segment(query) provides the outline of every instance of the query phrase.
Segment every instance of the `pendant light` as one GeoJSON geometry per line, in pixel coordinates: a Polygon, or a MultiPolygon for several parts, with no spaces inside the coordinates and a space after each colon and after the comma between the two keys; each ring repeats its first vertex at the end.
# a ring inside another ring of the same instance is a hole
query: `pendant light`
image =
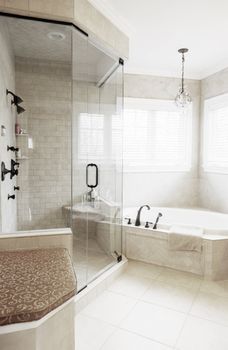
{"type": "Polygon", "coordinates": [[[175,104],[176,102],[177,107],[184,108],[188,107],[188,106],[192,101],[190,94],[185,90],[184,79],[184,69],[185,59],[184,55],[189,51],[187,48],[182,48],[177,51],[182,55],[182,73],[181,82],[181,86],[177,95],[175,99],[175,104]]]}

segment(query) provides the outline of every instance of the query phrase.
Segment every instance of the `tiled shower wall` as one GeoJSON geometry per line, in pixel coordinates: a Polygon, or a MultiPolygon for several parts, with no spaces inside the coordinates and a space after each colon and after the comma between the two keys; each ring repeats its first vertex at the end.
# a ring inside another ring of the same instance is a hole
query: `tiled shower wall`
{"type": "MultiPolygon", "coordinates": [[[[4,125],[6,129],[6,135],[4,136],[0,135],[0,162],[5,161],[4,162],[8,170],[11,166],[11,159],[15,159],[15,154],[12,152],[7,152],[7,145],[15,146],[15,137],[14,133],[15,117],[15,107],[11,105],[11,98],[6,96],[6,88],[14,92],[15,84],[14,57],[12,47],[11,47],[8,33],[3,23],[0,23],[0,95],[0,126],[4,125]]],[[[16,204],[17,200],[8,199],[8,194],[14,194],[15,177],[11,180],[9,174],[7,174],[5,180],[0,182],[1,207],[0,216],[0,231],[5,232],[15,231],[17,226],[16,221],[16,204]]]]}
{"type": "Polygon", "coordinates": [[[66,63],[32,59],[16,58],[16,91],[24,100],[24,106],[26,110],[20,118],[20,124],[22,128],[28,132],[28,136],[21,136],[17,137],[17,142],[22,151],[22,155],[29,158],[21,161],[20,172],[18,179],[18,184],[21,189],[18,196],[18,230],[24,230],[31,229],[65,227],[65,222],[62,213],[62,206],[69,205],[71,198],[71,65],[66,63]]]}

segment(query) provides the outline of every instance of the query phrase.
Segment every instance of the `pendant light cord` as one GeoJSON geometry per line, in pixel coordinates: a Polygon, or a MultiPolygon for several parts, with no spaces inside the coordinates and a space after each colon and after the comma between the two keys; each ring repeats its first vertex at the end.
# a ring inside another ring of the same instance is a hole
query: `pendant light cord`
{"type": "Polygon", "coordinates": [[[182,78],[181,89],[181,93],[185,92],[184,91],[184,66],[185,60],[184,53],[182,53],[182,78]]]}

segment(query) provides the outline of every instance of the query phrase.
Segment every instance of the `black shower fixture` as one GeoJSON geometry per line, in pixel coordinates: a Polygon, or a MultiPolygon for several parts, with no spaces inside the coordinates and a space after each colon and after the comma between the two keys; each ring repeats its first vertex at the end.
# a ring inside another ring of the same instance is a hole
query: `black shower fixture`
{"type": "Polygon", "coordinates": [[[25,112],[25,109],[19,105],[23,102],[23,99],[19,96],[18,96],[11,91],[7,89],[6,92],[7,96],[8,94],[12,95],[13,99],[11,101],[11,105],[15,105],[17,109],[17,114],[21,114],[21,113],[25,112]]]}
{"type": "Polygon", "coordinates": [[[5,163],[3,161],[1,164],[1,180],[4,181],[5,179],[6,174],[11,173],[11,170],[10,170],[5,167],[5,163]]]}
{"type": "Polygon", "coordinates": [[[17,196],[13,195],[9,195],[8,193],[8,200],[11,199],[15,200],[15,197],[17,196]]]}
{"type": "Polygon", "coordinates": [[[17,110],[17,114],[21,114],[21,113],[25,112],[25,109],[22,107],[18,105],[16,105],[17,110]]]}
{"type": "Polygon", "coordinates": [[[19,148],[17,147],[7,145],[7,151],[18,152],[19,150],[19,148]]]}
{"type": "Polygon", "coordinates": [[[10,94],[14,97],[13,98],[11,101],[11,104],[18,105],[23,102],[23,99],[15,94],[9,90],[7,88],[6,93],[7,95],[10,94]]]}
{"type": "Polygon", "coordinates": [[[18,172],[19,163],[14,161],[15,160],[11,159],[11,168],[10,170],[6,168],[5,163],[3,162],[1,162],[1,180],[3,181],[5,180],[5,176],[9,173],[10,175],[10,179],[14,178],[13,177],[18,175],[19,171],[18,172]],[[14,168],[17,166],[17,169],[14,168]]]}

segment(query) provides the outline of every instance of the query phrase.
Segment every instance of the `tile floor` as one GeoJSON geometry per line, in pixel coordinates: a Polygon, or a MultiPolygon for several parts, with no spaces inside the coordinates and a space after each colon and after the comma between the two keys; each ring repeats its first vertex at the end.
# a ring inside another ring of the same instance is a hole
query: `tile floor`
{"type": "Polygon", "coordinates": [[[76,350],[166,350],[170,349],[183,350],[228,350],[228,281],[216,282],[203,281],[200,277],[190,274],[139,262],[130,261],[126,271],[106,290],[76,316],[76,350]]]}

